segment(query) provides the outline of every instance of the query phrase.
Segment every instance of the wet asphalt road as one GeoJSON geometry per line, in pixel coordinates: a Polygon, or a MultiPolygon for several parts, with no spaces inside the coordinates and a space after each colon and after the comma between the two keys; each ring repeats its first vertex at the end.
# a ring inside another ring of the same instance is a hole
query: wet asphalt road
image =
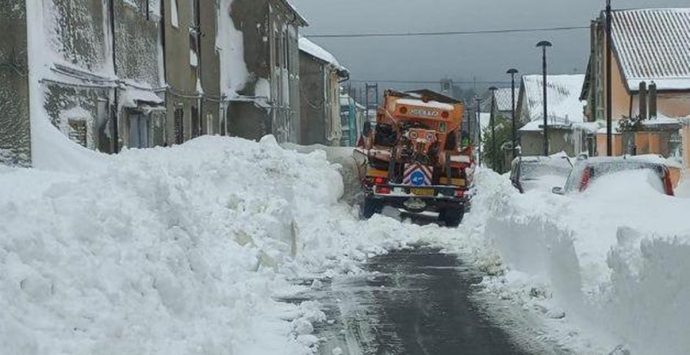
{"type": "Polygon", "coordinates": [[[330,322],[315,326],[316,335],[324,340],[320,345],[320,353],[326,355],[340,354],[369,355],[407,354],[411,355],[506,354],[526,354],[515,345],[505,331],[492,324],[472,299],[472,287],[482,279],[463,267],[456,256],[443,254],[433,249],[419,248],[414,250],[397,251],[373,259],[366,265],[371,275],[335,280],[309,297],[323,303],[330,322]]]}

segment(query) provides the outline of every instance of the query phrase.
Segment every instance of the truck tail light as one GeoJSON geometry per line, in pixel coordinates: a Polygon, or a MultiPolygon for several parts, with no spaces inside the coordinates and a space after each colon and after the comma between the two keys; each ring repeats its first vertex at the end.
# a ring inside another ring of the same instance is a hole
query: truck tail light
{"type": "Polygon", "coordinates": [[[377,186],[376,188],[376,192],[379,194],[390,194],[391,192],[391,191],[390,187],[386,186],[377,186]]]}
{"type": "Polygon", "coordinates": [[[388,181],[388,179],[384,177],[367,177],[364,181],[365,185],[370,188],[375,187],[380,187],[383,185],[387,185],[388,181]]]}

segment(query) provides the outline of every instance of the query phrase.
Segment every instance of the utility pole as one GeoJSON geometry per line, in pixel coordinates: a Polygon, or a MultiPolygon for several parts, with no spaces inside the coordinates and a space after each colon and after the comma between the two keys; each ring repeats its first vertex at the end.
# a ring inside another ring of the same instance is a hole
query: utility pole
{"type": "Polygon", "coordinates": [[[512,152],[513,152],[512,156],[514,159],[517,155],[517,134],[516,119],[515,96],[515,76],[518,72],[518,69],[511,68],[506,73],[511,75],[511,106],[512,110],[511,114],[512,122],[512,152]]]}
{"type": "Polygon", "coordinates": [[[476,129],[478,133],[477,137],[478,137],[477,141],[478,153],[478,166],[482,167],[481,166],[482,143],[481,134],[482,134],[481,129],[481,98],[478,96],[475,97],[476,105],[476,115],[477,129],[476,129]]]}
{"type": "Polygon", "coordinates": [[[495,119],[495,107],[496,103],[495,94],[497,87],[493,86],[488,89],[491,91],[491,103],[490,122],[492,134],[492,156],[493,154],[492,169],[498,172],[496,169],[499,156],[496,145],[495,119]]]}
{"type": "Polygon", "coordinates": [[[548,41],[542,41],[537,44],[537,47],[542,47],[542,56],[543,78],[543,117],[544,149],[544,156],[548,156],[549,154],[548,122],[548,115],[547,86],[547,67],[546,50],[548,47],[552,47],[552,43],[548,41]]]}
{"type": "Polygon", "coordinates": [[[607,155],[612,157],[613,153],[612,132],[612,18],[611,1],[607,0],[606,5],[606,111],[607,129],[606,127],[607,135],[607,155]]]}

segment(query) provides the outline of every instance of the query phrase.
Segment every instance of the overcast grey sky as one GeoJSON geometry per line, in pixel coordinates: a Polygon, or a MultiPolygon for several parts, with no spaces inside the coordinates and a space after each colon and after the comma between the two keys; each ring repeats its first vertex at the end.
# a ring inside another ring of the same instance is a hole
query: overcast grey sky
{"type": "MultiPolygon", "coordinates": [[[[589,30],[577,30],[566,32],[552,32],[435,37],[328,39],[312,39],[337,56],[341,63],[351,69],[353,79],[366,80],[382,79],[397,80],[435,80],[445,77],[467,80],[505,80],[509,77],[504,73],[510,67],[514,67],[524,74],[541,72],[541,54],[534,44],[545,38],[555,45],[549,51],[550,73],[583,73],[586,69],[589,47],[589,30]]],[[[311,25],[302,32],[306,34],[379,32],[452,31],[569,26],[587,26],[605,6],[605,0],[345,0],[291,0],[311,25]]],[[[690,7],[689,0],[612,0],[614,8],[667,7],[690,7]]]]}

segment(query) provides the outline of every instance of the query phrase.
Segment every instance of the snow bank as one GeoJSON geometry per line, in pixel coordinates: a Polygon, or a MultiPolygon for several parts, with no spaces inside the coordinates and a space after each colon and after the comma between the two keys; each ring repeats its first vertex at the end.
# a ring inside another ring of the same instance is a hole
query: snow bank
{"type": "MultiPolygon", "coordinates": [[[[0,287],[2,308],[0,342],[8,353],[37,354],[46,353],[85,354],[108,353],[241,353],[245,342],[252,343],[259,335],[252,329],[267,320],[253,320],[263,309],[277,309],[267,297],[271,292],[273,271],[262,267],[290,254],[291,207],[294,203],[293,190],[267,183],[280,174],[289,180],[301,177],[296,160],[316,178],[333,178],[336,172],[314,170],[328,165],[314,158],[283,157],[278,161],[269,158],[278,148],[269,142],[243,150],[245,142],[227,142],[217,150],[209,151],[214,142],[208,139],[170,150],[130,151],[116,157],[101,175],[59,175],[27,170],[1,176],[5,190],[21,188],[22,194],[0,193],[0,208],[3,218],[0,229],[2,273],[0,287]]],[[[307,194],[325,201],[334,201],[338,193],[312,179],[305,179],[307,194]]],[[[275,349],[300,349],[297,344],[280,344],[275,349]]],[[[275,320],[273,325],[288,333],[289,327],[275,320]]]]}
{"type": "Polygon", "coordinates": [[[682,178],[676,190],[676,194],[678,197],[685,198],[690,198],[690,177],[687,172],[686,172],[682,178]]]}
{"type": "Polygon", "coordinates": [[[530,303],[549,308],[544,311],[548,314],[559,314],[559,308],[572,321],[599,332],[602,342],[623,342],[636,353],[651,354],[663,349],[664,354],[682,354],[690,351],[690,340],[684,335],[687,317],[690,313],[690,226],[686,215],[690,207],[690,200],[664,196],[648,183],[644,172],[632,172],[597,180],[586,193],[573,196],[560,196],[539,192],[519,195],[505,178],[484,170],[476,178],[478,194],[473,206],[472,218],[485,221],[483,230],[488,240],[499,252],[508,270],[508,275],[486,282],[489,287],[504,293],[506,288],[523,287],[527,291],[507,293],[520,304],[530,303]],[[539,291],[544,284],[548,291],[539,291]]]}
{"type": "MultiPolygon", "coordinates": [[[[31,124],[32,158],[32,166],[38,169],[73,173],[103,171],[105,168],[106,155],[86,148],[76,144],[52,125],[47,117],[40,114],[32,116],[31,124]]],[[[32,95],[40,95],[40,92],[32,95]]]]}
{"type": "Polygon", "coordinates": [[[324,321],[317,305],[306,303],[296,307],[273,301],[272,297],[296,291],[286,279],[360,272],[359,261],[425,235],[436,235],[438,228],[413,227],[383,216],[361,223],[352,208],[337,201],[344,191],[337,165],[331,165],[322,151],[303,154],[281,149],[271,136],[258,143],[239,139],[204,137],[167,149],[128,150],[103,162],[104,170],[64,173],[31,169],[8,169],[0,172],[0,309],[0,346],[6,353],[37,354],[307,354],[316,340],[305,323],[324,321]]]}

